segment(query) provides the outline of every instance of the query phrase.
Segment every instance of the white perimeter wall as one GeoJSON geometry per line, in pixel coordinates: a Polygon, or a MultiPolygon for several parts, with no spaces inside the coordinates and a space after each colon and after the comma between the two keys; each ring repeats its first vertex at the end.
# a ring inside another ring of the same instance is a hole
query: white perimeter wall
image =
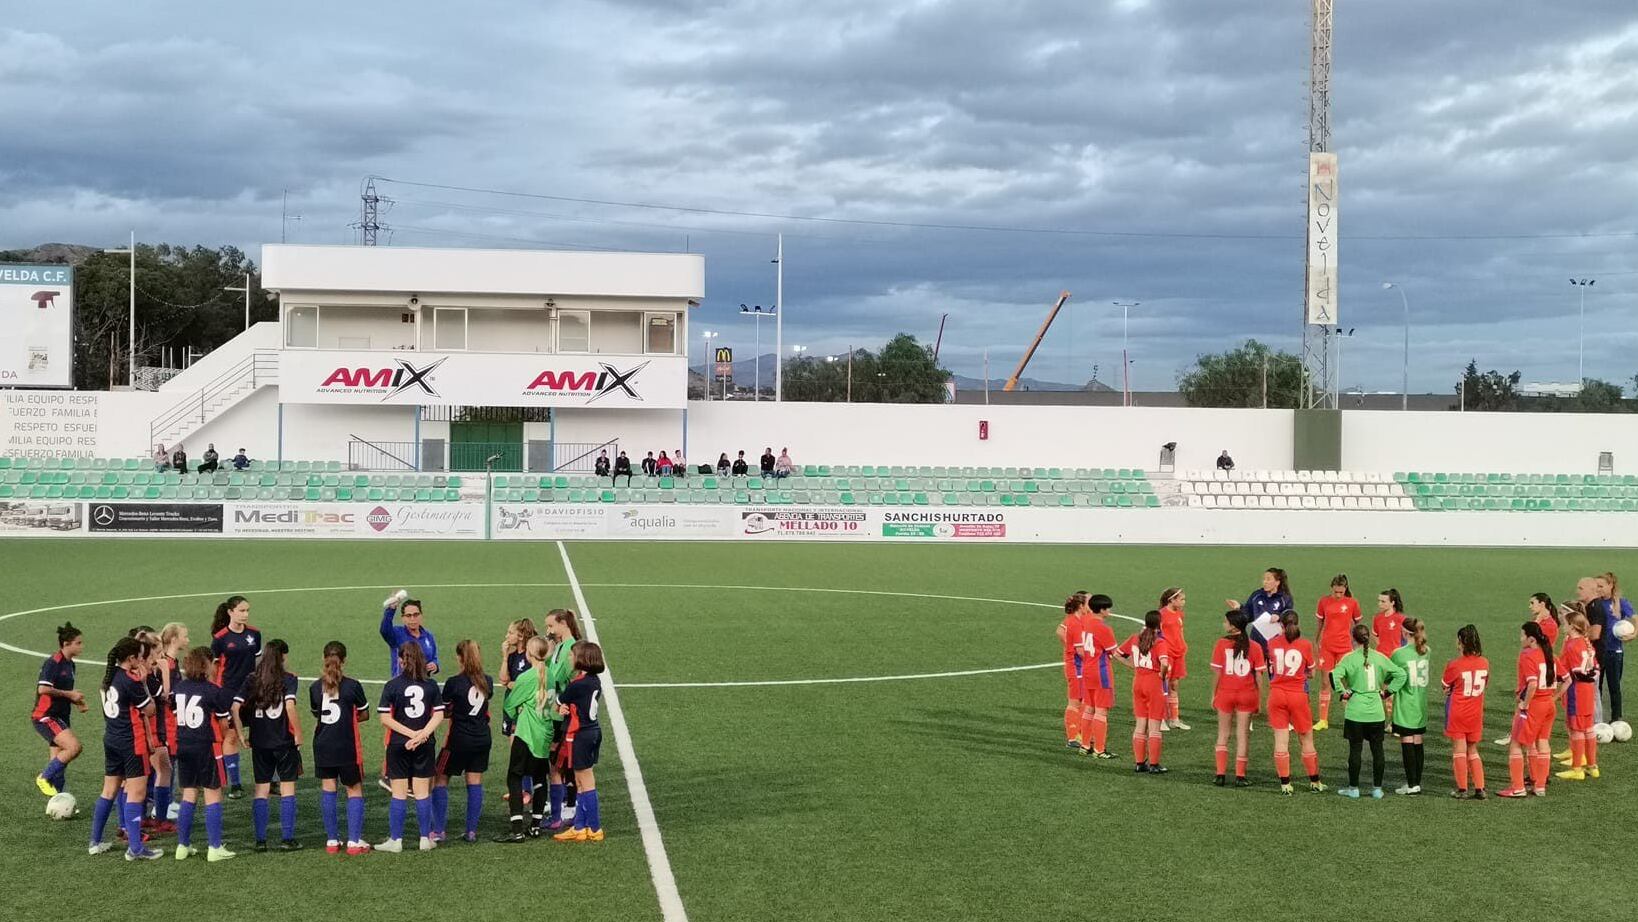
{"type": "Polygon", "coordinates": [[[1342,468],[1367,471],[1522,472],[1531,473],[1596,472],[1599,451],[1613,451],[1616,473],[1638,474],[1638,417],[1622,414],[1490,413],[1360,411],[1343,412],[1342,431],[1342,468]]]}

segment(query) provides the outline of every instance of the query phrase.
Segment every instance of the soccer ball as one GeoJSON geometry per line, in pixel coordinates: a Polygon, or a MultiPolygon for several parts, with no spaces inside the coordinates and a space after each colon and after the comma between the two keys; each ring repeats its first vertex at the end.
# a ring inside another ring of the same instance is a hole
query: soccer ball
{"type": "Polygon", "coordinates": [[[1594,725],[1592,730],[1594,737],[1598,743],[1603,744],[1610,743],[1614,737],[1614,732],[1612,726],[1606,723],[1598,723],[1594,725]]]}
{"type": "Polygon", "coordinates": [[[47,802],[45,810],[47,816],[54,820],[67,820],[74,816],[77,810],[76,798],[69,792],[59,792],[51,797],[47,802]]]}
{"type": "Polygon", "coordinates": [[[1630,740],[1632,736],[1632,729],[1630,724],[1623,720],[1619,720],[1612,723],[1610,726],[1615,741],[1624,743],[1630,740]]]}
{"type": "Polygon", "coordinates": [[[1635,628],[1632,621],[1623,619],[1616,622],[1611,631],[1617,639],[1625,642],[1633,640],[1635,635],[1638,635],[1638,628],[1635,628]]]}

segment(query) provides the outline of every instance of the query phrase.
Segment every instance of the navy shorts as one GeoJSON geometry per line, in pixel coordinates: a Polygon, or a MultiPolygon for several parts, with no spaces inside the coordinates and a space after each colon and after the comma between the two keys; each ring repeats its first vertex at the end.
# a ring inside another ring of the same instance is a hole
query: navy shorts
{"type": "Polygon", "coordinates": [[[413,750],[404,748],[401,743],[389,747],[386,754],[386,763],[387,777],[391,780],[419,778],[431,778],[434,774],[437,760],[434,746],[425,743],[413,750]]]}
{"type": "Polygon", "coordinates": [[[453,777],[470,773],[486,773],[489,764],[490,748],[474,749],[446,749],[440,753],[437,763],[437,774],[453,777]]]}
{"type": "Polygon", "coordinates": [[[601,741],[601,727],[587,727],[578,730],[571,744],[571,766],[574,771],[588,770],[594,767],[598,760],[601,741]]]}
{"type": "Polygon", "coordinates": [[[345,765],[337,766],[319,765],[315,767],[316,777],[321,780],[335,779],[341,787],[352,787],[361,784],[363,775],[362,767],[358,762],[345,765]]]}
{"type": "Polygon", "coordinates": [[[175,787],[179,789],[198,788],[215,790],[221,788],[225,781],[225,766],[220,756],[210,749],[191,748],[180,750],[177,754],[175,767],[176,775],[175,787]]]}
{"type": "Polygon", "coordinates": [[[125,779],[146,778],[148,770],[145,760],[132,749],[116,749],[105,745],[105,776],[113,776],[125,779]]]}
{"type": "Polygon", "coordinates": [[[35,730],[48,744],[55,745],[55,739],[61,733],[69,729],[67,720],[59,721],[55,718],[47,716],[32,722],[35,730]]]}
{"type": "Polygon", "coordinates": [[[293,782],[302,775],[302,764],[299,750],[294,745],[272,749],[252,749],[252,755],[254,780],[256,784],[269,784],[276,780],[283,782],[293,782]]]}

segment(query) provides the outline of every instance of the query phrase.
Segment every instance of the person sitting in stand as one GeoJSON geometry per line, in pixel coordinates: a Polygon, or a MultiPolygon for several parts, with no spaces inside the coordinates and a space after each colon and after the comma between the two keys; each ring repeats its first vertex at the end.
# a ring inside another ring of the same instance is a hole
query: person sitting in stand
{"type": "Polygon", "coordinates": [[[657,464],[654,454],[651,450],[646,456],[641,463],[641,468],[645,476],[652,477],[656,475],[657,464]]]}
{"type": "Polygon", "coordinates": [[[179,473],[189,473],[188,462],[188,458],[183,444],[179,443],[175,447],[172,454],[171,461],[173,469],[179,473]]]}
{"type": "Polygon", "coordinates": [[[759,465],[762,476],[766,479],[773,478],[776,459],[770,446],[765,448],[764,452],[760,458],[760,463],[759,465]]]}
{"type": "Polygon", "coordinates": [[[716,465],[716,472],[718,476],[727,477],[730,472],[730,462],[726,453],[722,453],[716,465]]]}
{"type": "Polygon", "coordinates": [[[247,455],[245,448],[241,447],[231,461],[233,468],[238,471],[244,471],[250,466],[250,460],[247,455]]]}
{"type": "Polygon", "coordinates": [[[1216,465],[1217,469],[1225,471],[1232,471],[1236,465],[1225,448],[1216,460],[1216,465]]]}
{"type": "Polygon", "coordinates": [[[611,486],[616,485],[619,476],[626,476],[628,481],[628,487],[631,486],[633,473],[629,458],[625,452],[621,451],[615,461],[613,473],[611,479],[611,486]]]}
{"type": "Polygon", "coordinates": [[[168,451],[162,443],[158,443],[155,448],[153,459],[156,472],[162,473],[170,468],[170,455],[168,451]]]}
{"type": "Polygon", "coordinates": [[[656,474],[661,477],[668,477],[673,474],[674,464],[663,449],[655,463],[656,474]]]}
{"type": "Polygon", "coordinates": [[[735,477],[743,477],[748,475],[748,465],[744,457],[745,453],[741,450],[738,455],[732,466],[732,475],[735,477]]]}
{"type": "Polygon", "coordinates": [[[605,449],[594,462],[594,475],[600,478],[611,475],[611,462],[605,449]]]}
{"type": "Polygon", "coordinates": [[[204,453],[202,461],[197,469],[198,473],[213,473],[219,469],[219,456],[214,447],[214,443],[208,443],[206,452],[204,453]]]}
{"type": "Polygon", "coordinates": [[[672,456],[673,471],[673,475],[679,479],[687,477],[688,473],[687,464],[682,449],[679,448],[672,456]]]}
{"type": "Polygon", "coordinates": [[[791,474],[792,470],[792,462],[789,456],[787,448],[783,448],[775,462],[773,470],[773,474],[776,479],[783,479],[791,474]]]}

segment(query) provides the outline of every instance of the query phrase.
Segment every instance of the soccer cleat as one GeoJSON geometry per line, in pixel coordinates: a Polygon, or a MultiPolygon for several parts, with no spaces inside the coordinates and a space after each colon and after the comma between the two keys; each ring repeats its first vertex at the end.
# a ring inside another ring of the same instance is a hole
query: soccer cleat
{"type": "Polygon", "coordinates": [[[1590,778],[1596,779],[1601,777],[1601,773],[1599,767],[1595,765],[1590,765],[1585,767],[1585,771],[1590,778]]]}
{"type": "Polygon", "coordinates": [[[1234,786],[1242,788],[1251,786],[1249,780],[1242,776],[1236,776],[1234,786]]]}
{"type": "Polygon", "coordinates": [[[1328,721],[1324,720],[1321,720],[1314,723],[1312,727],[1313,731],[1317,732],[1329,729],[1328,721]]]}
{"type": "Polygon", "coordinates": [[[1574,761],[1570,758],[1556,760],[1558,764],[1567,768],[1574,767],[1574,761]]]}
{"type": "Polygon", "coordinates": [[[254,844],[253,850],[258,853],[264,853],[268,851],[268,846],[266,840],[256,840],[254,844]]]}
{"type": "Polygon", "coordinates": [[[167,809],[167,814],[166,819],[174,823],[179,819],[180,813],[180,807],[179,803],[173,801],[167,809]]]}
{"type": "Polygon", "coordinates": [[[388,853],[401,853],[403,850],[403,845],[401,839],[388,839],[374,846],[374,851],[388,853]]]}
{"type": "Polygon", "coordinates": [[[340,853],[342,849],[341,843],[337,840],[327,840],[325,847],[326,853],[334,855],[340,853]]]}
{"type": "Polygon", "coordinates": [[[496,843],[509,844],[526,842],[528,837],[525,833],[518,831],[510,831],[494,837],[492,841],[496,843]]]}
{"type": "Polygon", "coordinates": [[[392,791],[392,787],[390,781],[385,777],[378,777],[378,786],[384,791],[391,793],[392,791]]]}
{"type": "Polygon", "coordinates": [[[1152,764],[1149,768],[1149,773],[1153,775],[1164,774],[1168,773],[1169,769],[1159,764],[1152,764]]]}
{"type": "Polygon", "coordinates": [[[193,856],[198,853],[198,849],[185,845],[177,845],[174,851],[175,860],[183,861],[193,856]]]}
{"type": "Polygon", "coordinates": [[[542,823],[538,825],[542,831],[549,832],[554,832],[559,831],[566,827],[571,820],[567,818],[560,818],[560,819],[542,823]]]}
{"type": "Polygon", "coordinates": [[[349,856],[356,856],[368,854],[373,849],[367,842],[361,841],[347,843],[346,854],[349,856]]]}
{"type": "Polygon", "coordinates": [[[228,799],[235,800],[242,799],[244,796],[244,792],[241,785],[233,785],[230,789],[227,794],[228,799]]]}
{"type": "Polygon", "coordinates": [[[528,838],[540,838],[544,832],[539,825],[529,825],[526,830],[526,834],[528,838]]]}
{"type": "Polygon", "coordinates": [[[1568,748],[1564,750],[1553,754],[1553,759],[1569,764],[1572,760],[1572,751],[1568,748]]]}
{"type": "Polygon", "coordinates": [[[1111,760],[1115,758],[1115,755],[1106,750],[1094,751],[1091,754],[1100,760],[1111,760]]]}
{"type": "Polygon", "coordinates": [[[479,840],[476,832],[467,832],[462,835],[460,840],[469,843],[475,843],[479,840]]]}
{"type": "Polygon", "coordinates": [[[1145,763],[1137,763],[1134,767],[1134,773],[1145,773],[1149,772],[1149,766],[1145,763]]]}
{"type": "Polygon", "coordinates": [[[1213,782],[1214,786],[1223,787],[1226,783],[1226,775],[1219,774],[1214,777],[1213,782]]]}
{"type": "Polygon", "coordinates": [[[582,828],[570,828],[559,833],[553,836],[554,840],[562,842],[579,841],[584,841],[588,838],[589,830],[582,828]]]}
{"type": "Polygon", "coordinates": [[[1383,799],[1384,795],[1382,788],[1373,786],[1370,797],[1377,800],[1383,799]]]}
{"type": "Polygon", "coordinates": [[[1462,800],[1469,799],[1470,795],[1464,787],[1463,789],[1455,789],[1451,791],[1449,796],[1453,799],[1462,800]]]}
{"type": "Polygon", "coordinates": [[[1163,720],[1159,722],[1159,729],[1163,732],[1169,732],[1172,728],[1169,721],[1163,720]]]}
{"type": "Polygon", "coordinates": [[[1587,774],[1582,768],[1574,768],[1569,770],[1556,773],[1555,777],[1562,780],[1571,781],[1583,781],[1587,779],[1587,774]]]}
{"type": "Polygon", "coordinates": [[[1322,793],[1329,789],[1322,781],[1310,781],[1309,790],[1312,793],[1322,793]]]}
{"type": "Polygon", "coordinates": [[[1485,790],[1482,788],[1476,788],[1471,795],[1471,799],[1476,800],[1485,800],[1487,797],[1485,790]]]}
{"type": "Polygon", "coordinates": [[[604,833],[601,829],[588,831],[584,841],[597,841],[599,842],[604,840],[604,833]]]}
{"type": "Polygon", "coordinates": [[[129,850],[126,851],[124,856],[126,861],[151,860],[156,860],[163,857],[163,850],[144,846],[141,851],[134,852],[129,850]]]}
{"type": "Polygon", "coordinates": [[[282,852],[287,852],[300,851],[304,846],[298,840],[292,839],[286,839],[281,841],[277,849],[282,852]]]}
{"type": "Polygon", "coordinates": [[[1529,795],[1539,798],[1545,798],[1548,794],[1546,786],[1529,789],[1529,795]]]}
{"type": "Polygon", "coordinates": [[[90,844],[88,848],[88,854],[92,855],[96,855],[104,853],[108,851],[112,848],[112,843],[105,841],[90,844]]]}
{"type": "Polygon", "coordinates": [[[206,857],[208,862],[213,863],[228,860],[236,857],[237,853],[231,851],[224,847],[213,847],[208,849],[206,857]]]}
{"type": "Polygon", "coordinates": [[[150,828],[153,833],[157,835],[174,835],[177,830],[176,824],[174,822],[158,820],[153,820],[150,828]]]}
{"type": "Polygon", "coordinates": [[[1289,783],[1284,783],[1280,785],[1280,793],[1284,796],[1294,796],[1294,787],[1289,783]]]}
{"type": "Polygon", "coordinates": [[[1337,790],[1338,795],[1352,799],[1360,799],[1360,789],[1353,787],[1344,787],[1337,790]]]}
{"type": "Polygon", "coordinates": [[[431,851],[437,847],[437,843],[429,836],[421,836],[419,840],[419,851],[431,851]]]}
{"type": "Polygon", "coordinates": [[[1192,730],[1191,726],[1179,720],[1173,720],[1171,722],[1173,729],[1188,731],[1192,730]]]}
{"type": "Polygon", "coordinates": [[[1081,751],[1083,748],[1077,740],[1068,740],[1065,747],[1071,751],[1081,751]]]}
{"type": "Polygon", "coordinates": [[[1510,788],[1497,792],[1497,796],[1512,799],[1516,798],[1521,799],[1529,796],[1528,792],[1524,789],[1510,788]]]}
{"type": "Polygon", "coordinates": [[[51,797],[59,793],[58,789],[49,781],[43,776],[36,776],[36,787],[44,796],[51,797]]]}
{"type": "Polygon", "coordinates": [[[1507,737],[1499,738],[1493,741],[1495,745],[1502,746],[1508,746],[1511,742],[1511,736],[1507,737]]]}

